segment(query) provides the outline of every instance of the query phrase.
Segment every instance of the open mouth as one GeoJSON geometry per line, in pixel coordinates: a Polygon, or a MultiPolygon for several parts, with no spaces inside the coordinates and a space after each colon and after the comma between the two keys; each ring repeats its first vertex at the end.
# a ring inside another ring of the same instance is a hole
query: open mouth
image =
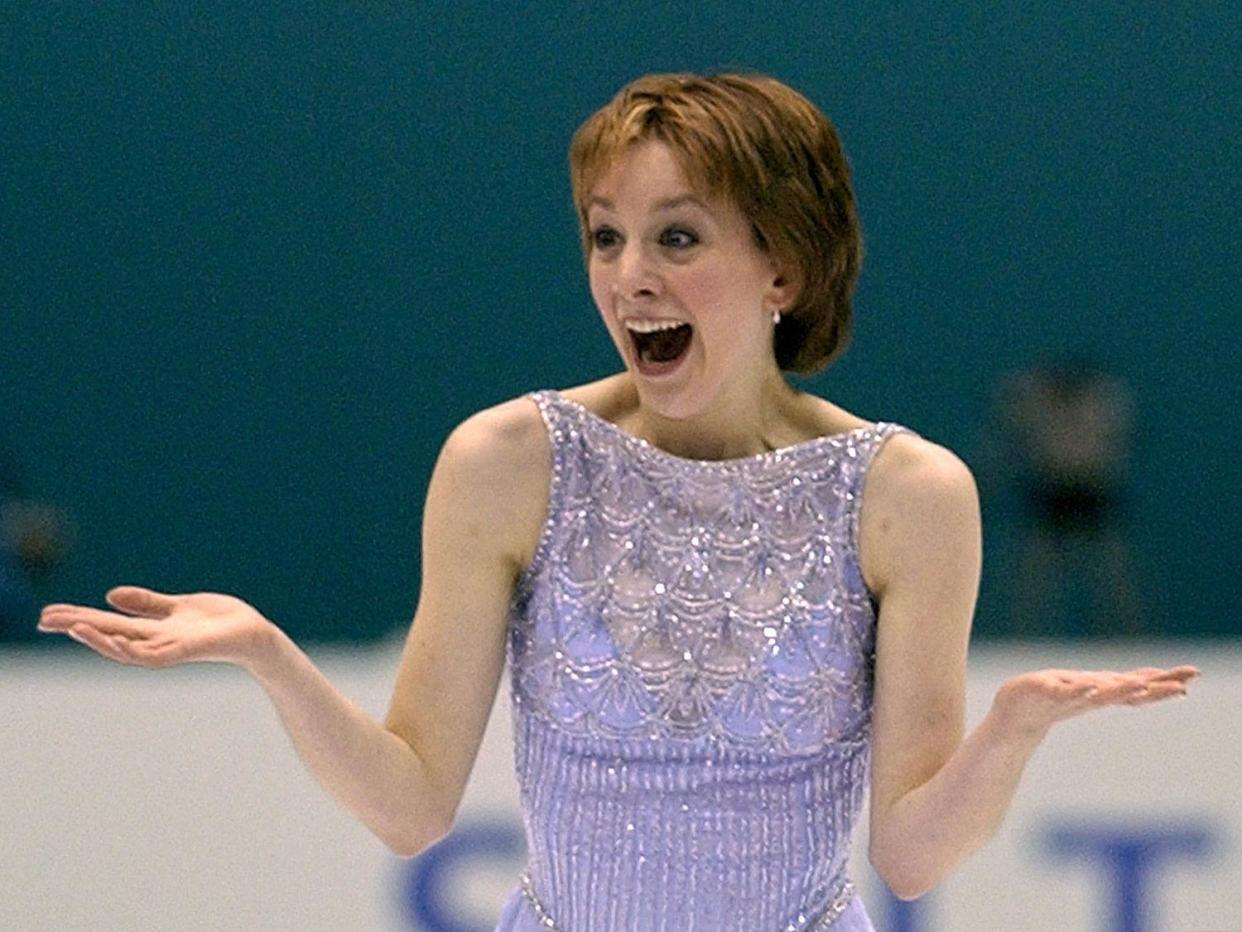
{"type": "Polygon", "coordinates": [[[628,329],[638,362],[653,365],[665,365],[678,361],[686,352],[691,342],[693,327],[687,323],[671,327],[645,332],[628,329]]]}

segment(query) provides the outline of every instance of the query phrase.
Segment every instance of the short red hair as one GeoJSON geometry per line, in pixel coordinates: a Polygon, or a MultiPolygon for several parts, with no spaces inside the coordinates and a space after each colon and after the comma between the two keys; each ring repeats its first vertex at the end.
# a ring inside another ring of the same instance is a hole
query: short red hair
{"type": "Polygon", "coordinates": [[[823,113],[797,91],[766,75],[729,73],[717,75],[657,74],[644,76],[623,87],[611,101],[588,118],[573,135],[569,155],[573,197],[580,221],[584,253],[588,258],[592,245],[587,219],[587,202],[594,186],[628,145],[653,138],[669,146],[698,194],[726,198],[749,219],[757,246],[788,267],[799,285],[798,298],[783,313],[774,338],[777,367],[806,376],[822,370],[839,357],[848,344],[852,329],[852,297],[862,262],[862,237],[848,164],[835,128],[823,113]]]}

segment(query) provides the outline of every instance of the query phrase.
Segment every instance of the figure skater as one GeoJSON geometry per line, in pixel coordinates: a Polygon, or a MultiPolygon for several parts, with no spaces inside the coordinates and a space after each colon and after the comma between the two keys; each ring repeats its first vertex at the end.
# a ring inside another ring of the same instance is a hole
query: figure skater
{"type": "Polygon", "coordinates": [[[338,693],[277,625],[236,596],[212,593],[168,594],[128,585],[106,592],[111,611],[59,603],[45,607],[41,628],[69,634],[111,660],[153,668],[208,659],[246,668],[269,693],[300,756],[322,784],[397,854],[415,856],[450,832],[507,658],[528,865],[503,908],[499,930],[625,930],[871,930],[872,924],[846,873],[852,829],[870,790],[870,861],[896,896],[915,899],[933,888],[997,829],[1029,758],[1055,722],[1113,704],[1141,705],[1184,694],[1194,667],[1113,672],[1043,669],[1005,681],[978,728],[963,736],[968,636],[981,572],[981,526],[974,476],[954,453],[893,422],[871,421],[789,385],[783,373],[814,374],[840,355],[848,339],[862,243],[848,166],[833,125],[802,95],[765,75],[652,75],[635,80],[581,126],[570,145],[572,184],[592,296],[625,367],[612,377],[562,390],[540,389],[470,416],[450,433],[434,465],[424,512],[421,595],[384,722],[374,721],[338,693]]]}

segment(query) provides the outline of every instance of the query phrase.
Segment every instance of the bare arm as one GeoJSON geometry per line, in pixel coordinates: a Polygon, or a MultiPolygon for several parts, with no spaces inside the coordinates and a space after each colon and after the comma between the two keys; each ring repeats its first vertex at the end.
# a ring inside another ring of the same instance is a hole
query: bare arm
{"type": "Polygon", "coordinates": [[[533,402],[520,397],[473,416],[451,436],[444,456],[452,454],[449,468],[437,467],[427,505],[423,547],[423,583],[415,622],[408,635],[385,726],[414,746],[428,749],[426,759],[436,783],[439,808],[446,826],[451,826],[463,794],[493,705],[503,665],[508,610],[516,578],[531,557],[547,513],[552,451],[540,414],[533,402]]]}
{"type": "Polygon", "coordinates": [[[381,725],[339,693],[286,635],[241,599],[217,593],[170,595],[130,586],[111,589],[107,599],[120,613],[64,604],[46,606],[39,626],[46,631],[63,631],[117,662],[153,667],[205,660],[232,662],[253,674],[270,697],[299,755],[318,781],[398,855],[415,855],[448,833],[490,711],[504,659],[504,632],[509,598],[533,504],[527,493],[538,486],[541,447],[531,439],[542,435],[533,406],[520,400],[483,412],[459,426],[448,439],[433,472],[424,513],[422,593],[401,665],[388,720],[381,725]]]}
{"type": "Polygon", "coordinates": [[[982,549],[978,496],[969,469],[949,451],[918,438],[897,435],[878,456],[867,484],[860,547],[870,554],[881,607],[878,626],[871,799],[870,860],[896,896],[913,899],[930,890],[995,832],[1009,807],[1026,764],[1053,722],[1102,706],[1121,702],[1137,704],[1184,693],[1186,681],[1198,672],[1188,666],[1165,671],[1152,668],[1124,673],[1047,670],[1024,674],[1004,683],[984,721],[963,741],[967,647],[981,571],[982,549]]]}
{"type": "Polygon", "coordinates": [[[415,747],[386,729],[339,692],[301,650],[274,624],[267,629],[268,649],[248,667],[272,701],[299,756],[321,785],[395,853],[406,856],[415,855],[445,836],[450,828],[439,808],[437,795],[427,767],[415,747]]]}

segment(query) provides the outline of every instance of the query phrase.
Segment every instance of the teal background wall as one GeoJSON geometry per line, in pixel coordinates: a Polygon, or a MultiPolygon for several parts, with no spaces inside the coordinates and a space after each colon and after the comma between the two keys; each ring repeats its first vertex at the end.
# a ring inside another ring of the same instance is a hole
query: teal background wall
{"type": "MultiPolygon", "coordinates": [[[[1238,347],[1240,26],[1235,4],[834,4],[458,4],[8,4],[0,14],[0,167],[0,425],[34,496],[69,508],[80,530],[75,551],[41,593],[47,600],[101,603],[106,588],[125,581],[172,592],[213,589],[241,594],[300,639],[386,635],[407,625],[417,602],[420,509],[431,467],[446,433],[471,412],[529,390],[588,382],[620,367],[588,295],[570,206],[565,153],[572,130],[624,82],[646,71],[746,68],[773,73],[813,98],[837,124],[853,166],[867,243],[852,349],[831,371],[803,385],[868,418],[901,421],[973,462],[992,385],[1002,372],[1082,346],[1133,387],[1139,411],[1134,536],[1146,596],[1166,634],[1238,633],[1238,347]]],[[[985,499],[985,570],[976,631],[999,634],[1013,550],[1008,504],[985,499]]]]}

